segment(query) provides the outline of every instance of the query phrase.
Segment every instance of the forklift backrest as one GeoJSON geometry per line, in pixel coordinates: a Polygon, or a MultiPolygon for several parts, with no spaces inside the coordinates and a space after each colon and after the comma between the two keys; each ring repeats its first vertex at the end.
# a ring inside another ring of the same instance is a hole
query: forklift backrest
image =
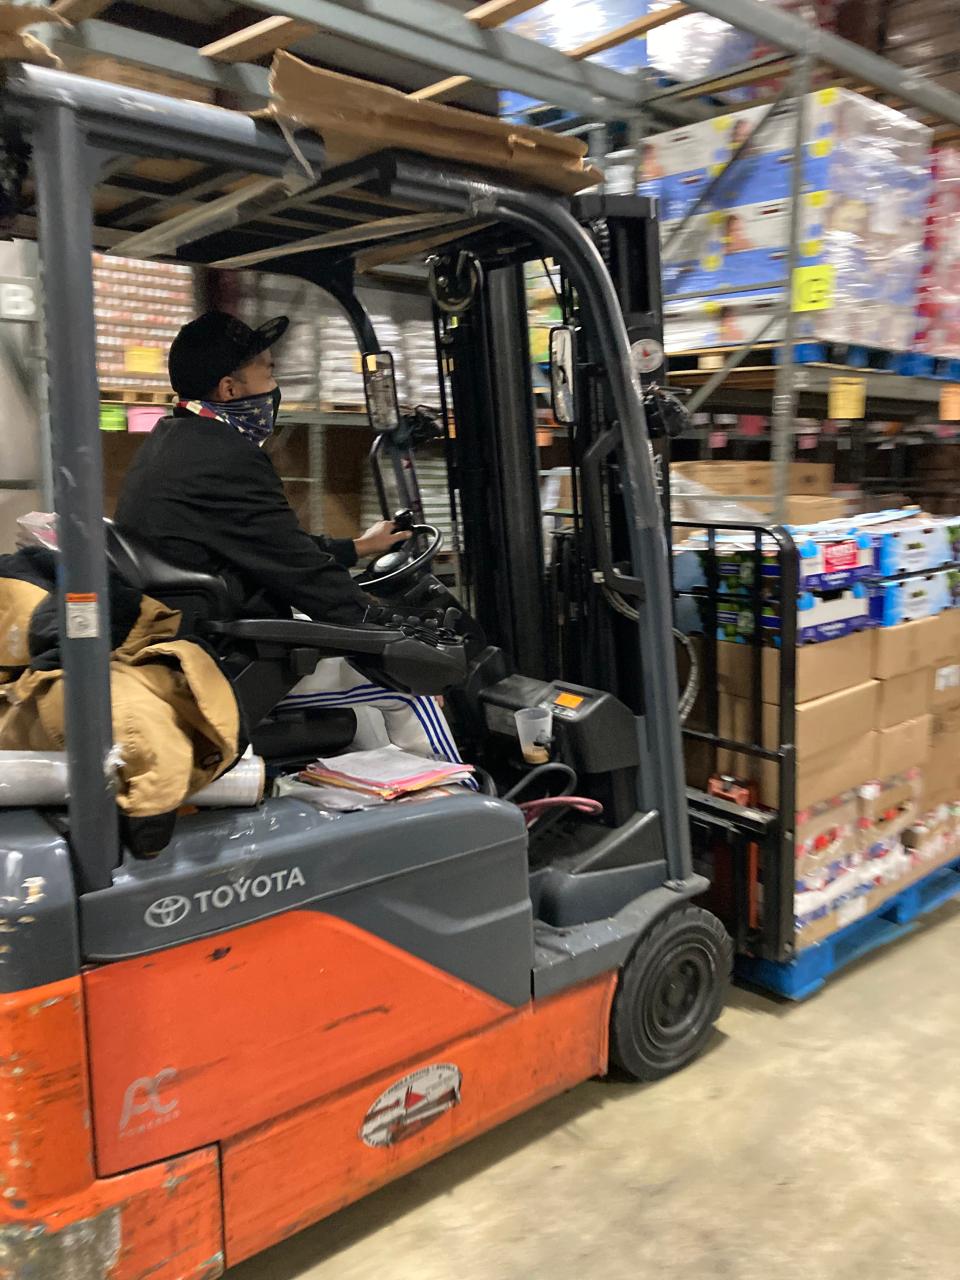
{"type": "Polygon", "coordinates": [[[205,574],[176,566],[164,560],[128,531],[121,532],[111,520],[104,520],[107,559],[117,574],[130,585],[172,607],[180,609],[184,616],[181,630],[188,634],[194,630],[196,622],[209,619],[228,620],[235,614],[224,579],[218,576],[205,574]]]}

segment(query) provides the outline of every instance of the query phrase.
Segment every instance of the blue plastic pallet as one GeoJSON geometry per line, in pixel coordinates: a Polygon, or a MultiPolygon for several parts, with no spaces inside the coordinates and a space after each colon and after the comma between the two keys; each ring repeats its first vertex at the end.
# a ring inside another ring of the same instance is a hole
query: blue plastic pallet
{"type": "Polygon", "coordinates": [[[943,362],[938,362],[935,357],[919,353],[900,353],[895,356],[893,362],[893,372],[905,376],[913,376],[933,378],[939,376],[944,378],[945,374],[938,374],[938,364],[943,362]]]}
{"type": "MultiPolygon", "coordinates": [[[[794,350],[794,363],[800,364],[815,363],[830,363],[830,349],[826,344],[809,341],[795,343],[794,350]]],[[[783,363],[785,351],[784,347],[776,347],[773,352],[773,363],[778,364],[783,363]]]]}
{"type": "Polygon", "coordinates": [[[802,951],[792,961],[778,962],[742,956],[736,959],[736,977],[795,1001],[804,1000],[823,987],[831,976],[872,951],[911,932],[918,919],[960,894],[960,857],[957,857],[887,900],[873,912],[802,951]]]}
{"type": "MultiPolygon", "coordinates": [[[[933,376],[936,362],[933,357],[903,353],[868,346],[828,343],[809,340],[798,342],[794,347],[794,362],[798,364],[816,363],[829,364],[866,371],[907,372],[907,362],[912,362],[911,372],[915,374],[924,373],[928,376],[933,376]]],[[[783,363],[785,348],[776,346],[773,353],[774,364],[783,363]]]]}

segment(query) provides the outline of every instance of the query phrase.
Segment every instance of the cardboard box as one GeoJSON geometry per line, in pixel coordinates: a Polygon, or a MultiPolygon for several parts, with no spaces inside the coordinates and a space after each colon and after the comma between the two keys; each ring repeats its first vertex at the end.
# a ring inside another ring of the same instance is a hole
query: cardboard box
{"type": "MultiPolygon", "coordinates": [[[[875,726],[880,682],[869,680],[855,686],[798,705],[795,710],[796,725],[795,738],[798,758],[819,753],[842,743],[875,726]]],[[[720,709],[721,735],[741,741],[753,739],[749,701],[721,692],[720,709]]],[[[779,747],[779,706],[763,702],[761,716],[761,746],[771,750],[779,747]]]]}
{"type": "MultiPolygon", "coordinates": [[[[875,727],[881,730],[891,728],[909,719],[931,712],[932,669],[922,668],[878,682],[877,715],[875,727]]],[[[960,668],[958,668],[958,679],[960,679],[960,668]]]]}
{"type": "Polygon", "coordinates": [[[941,807],[904,831],[903,841],[914,862],[910,880],[915,881],[923,878],[955,856],[956,845],[954,823],[946,807],[941,807]]]}
{"type": "Polygon", "coordinates": [[[939,626],[932,646],[935,650],[930,670],[929,709],[934,712],[946,712],[960,705],[960,610],[950,610],[937,619],[939,626]]]}
{"type": "Polygon", "coordinates": [[[881,779],[904,773],[915,767],[924,765],[930,753],[932,727],[933,719],[931,715],[924,715],[880,731],[876,749],[875,776],[881,779]]]}
{"type": "MultiPolygon", "coordinates": [[[[805,755],[797,761],[795,805],[799,809],[805,808],[822,800],[839,795],[860,784],[876,772],[877,733],[871,731],[818,752],[805,755]]],[[[761,761],[760,784],[762,793],[771,797],[766,803],[778,808],[779,800],[776,769],[772,762],[761,761]]]]}
{"type": "Polygon", "coordinates": [[[924,769],[924,801],[928,809],[960,800],[960,708],[955,707],[948,710],[936,712],[932,717],[932,733],[929,756],[924,769]]]}
{"type": "Polygon", "coordinates": [[[934,713],[944,712],[960,707],[960,662],[955,661],[933,666],[926,674],[928,691],[928,709],[934,713]]]}
{"type": "Polygon", "coordinates": [[[874,678],[883,680],[931,666],[940,652],[945,633],[953,624],[944,614],[877,630],[873,634],[873,658],[871,673],[874,678]]]}
{"type": "MultiPolygon", "coordinates": [[[[800,648],[796,653],[796,703],[801,704],[860,684],[870,675],[873,664],[874,632],[864,631],[838,639],[800,648]]],[[[751,646],[722,642],[717,645],[718,684],[721,691],[743,698],[751,698],[751,680],[754,651],[751,646]]],[[[779,673],[781,651],[766,647],[760,653],[762,700],[777,705],[780,700],[779,673]]]]}
{"type": "Polygon", "coordinates": [[[906,578],[880,581],[870,586],[870,614],[880,627],[888,628],[936,616],[952,608],[952,576],[954,571],[943,570],[924,574],[914,574],[906,578]]]}
{"type": "Polygon", "coordinates": [[[933,620],[935,624],[929,641],[934,661],[960,661],[960,610],[954,608],[946,611],[933,620]]]}
{"type": "Polygon", "coordinates": [[[834,496],[814,496],[793,494],[788,496],[786,518],[789,525],[805,525],[810,523],[844,518],[849,512],[849,504],[847,498],[834,496]]]}
{"type": "MultiPolygon", "coordinates": [[[[756,461],[749,462],[718,460],[702,462],[681,462],[672,464],[671,471],[674,475],[687,478],[720,494],[771,497],[776,491],[773,463],[756,461]]],[[[829,497],[832,489],[834,469],[831,464],[807,463],[793,463],[790,467],[788,490],[791,495],[829,497]]]]}
{"type": "Polygon", "coordinates": [[[860,847],[859,820],[855,793],[849,792],[834,804],[824,805],[796,814],[795,844],[796,872],[795,880],[798,892],[816,887],[831,867],[854,859],[860,847]]]}
{"type": "MultiPolygon", "coordinates": [[[[865,733],[858,729],[863,723],[872,724],[876,711],[876,685],[871,683],[798,707],[796,781],[794,808],[799,811],[841,795],[876,776],[876,752],[878,735],[872,729],[865,733]],[[859,731],[852,737],[843,735],[853,724],[859,731]]],[[[773,808],[779,808],[779,765],[774,761],[722,749],[718,753],[718,770],[757,784],[761,804],[773,808]]],[[[720,734],[737,741],[751,742],[753,736],[749,701],[722,694],[720,706],[720,734]]],[[[773,750],[778,744],[777,707],[764,703],[762,715],[763,740],[759,745],[773,750]]]]}
{"type": "MultiPolygon", "coordinates": [[[[823,594],[804,591],[798,595],[795,610],[796,640],[799,645],[818,644],[874,628],[878,622],[871,616],[872,602],[872,589],[862,582],[847,589],[823,594]]],[[[736,636],[751,638],[758,624],[752,602],[741,592],[735,595],[724,592],[717,600],[717,638],[736,643],[736,636]]],[[[781,605],[770,601],[760,604],[759,623],[765,642],[774,647],[781,630],[781,605]]]]}

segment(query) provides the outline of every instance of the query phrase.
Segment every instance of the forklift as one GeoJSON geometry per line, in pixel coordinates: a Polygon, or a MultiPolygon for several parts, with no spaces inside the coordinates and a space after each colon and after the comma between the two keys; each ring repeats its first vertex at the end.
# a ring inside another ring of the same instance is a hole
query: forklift
{"type": "Polygon", "coordinates": [[[695,902],[709,884],[693,871],[681,745],[668,552],[649,425],[663,417],[656,390],[659,287],[655,209],[631,197],[568,196],[427,156],[387,150],[329,168],[318,136],[299,140],[315,180],[283,209],[196,217],[170,254],[187,263],[232,264],[268,249],[266,268],[313,281],[345,308],[361,351],[383,514],[401,513],[415,536],[363,575],[379,610],[359,626],[235,616],[220,580],[178,569],[103,520],[91,271],[94,196],[101,181],[131,155],[200,160],[213,173],[276,177],[290,164],[289,138],[273,122],[25,64],[7,74],[5,107],[31,148],[44,293],[61,599],[107,600],[109,573],[183,611],[185,633],[202,638],[228,673],[254,746],[282,771],[349,749],[355,727],[347,710],[284,719],[275,704],[322,657],[344,657],[369,678],[404,691],[442,695],[464,757],[476,766],[479,790],[333,815],[290,795],[252,806],[121,821],[112,784],[108,625],[62,630],[70,788],[65,809],[0,809],[3,874],[0,1275],[6,1280],[205,1280],[539,1102],[611,1069],[650,1082],[689,1064],[705,1047],[724,1002],[733,954],[723,925],[695,902]],[[428,260],[445,402],[437,419],[400,409],[392,367],[355,292],[358,260],[386,249],[428,260]],[[545,566],[523,264],[547,258],[559,265],[564,322],[551,333],[549,377],[555,418],[569,430],[576,512],[550,570],[545,566]],[[454,592],[431,570],[440,542],[416,486],[416,448],[439,435],[447,454],[462,540],[463,588],[454,592]],[[530,766],[518,750],[516,711],[548,707],[553,727],[544,763],[530,766]],[[337,201],[336,244],[303,250],[303,218],[337,201]],[[429,233],[371,223],[370,206],[438,215],[429,233]]]}

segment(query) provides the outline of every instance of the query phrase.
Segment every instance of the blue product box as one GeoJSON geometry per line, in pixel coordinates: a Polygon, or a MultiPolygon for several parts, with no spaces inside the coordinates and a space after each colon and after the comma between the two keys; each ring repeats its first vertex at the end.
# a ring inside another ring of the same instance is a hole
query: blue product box
{"type": "Polygon", "coordinates": [[[940,570],[889,580],[883,580],[870,585],[871,614],[878,626],[888,627],[933,616],[955,606],[954,593],[960,585],[960,571],[940,570]]]}
{"type": "MultiPolygon", "coordinates": [[[[909,516],[895,520],[887,526],[870,529],[874,544],[875,568],[877,576],[886,577],[936,570],[960,562],[960,517],[921,518],[918,509],[912,509],[909,516]]],[[[891,513],[881,513],[876,519],[889,521],[891,513]]],[[[869,525],[871,517],[862,517],[860,523],[869,525]]]]}
{"type": "MultiPolygon", "coordinates": [[[[873,542],[869,534],[856,530],[827,532],[814,526],[803,527],[795,526],[790,529],[796,543],[798,555],[798,584],[801,590],[812,592],[830,592],[847,588],[875,576],[873,542]]],[[[731,547],[730,551],[721,551],[718,556],[719,586],[720,593],[745,595],[752,586],[755,557],[753,548],[731,547]]],[[[775,587],[779,580],[780,570],[776,548],[770,543],[764,542],[761,564],[761,577],[765,587],[775,587]]]]}
{"type": "Polygon", "coordinates": [[[877,625],[871,613],[871,598],[869,588],[861,582],[845,590],[823,594],[808,592],[801,593],[797,602],[797,643],[820,642],[839,638],[857,631],[868,629],[877,625]]]}
{"type": "Polygon", "coordinates": [[[868,533],[851,530],[848,536],[826,535],[820,532],[806,534],[800,528],[793,531],[798,552],[800,585],[810,591],[831,591],[852,586],[870,578],[874,571],[874,551],[872,539],[868,533]]]}
{"type": "MultiPolygon", "coordinates": [[[[871,593],[866,585],[858,583],[848,589],[824,594],[801,592],[797,598],[797,642],[805,644],[840,638],[851,633],[875,627],[879,624],[871,613],[871,593]]],[[[751,639],[754,629],[754,616],[751,602],[742,597],[730,596],[717,602],[717,635],[719,639],[745,644],[751,639]]],[[[780,643],[780,606],[778,602],[764,602],[761,612],[761,626],[764,643],[778,647],[780,643]]]]}

